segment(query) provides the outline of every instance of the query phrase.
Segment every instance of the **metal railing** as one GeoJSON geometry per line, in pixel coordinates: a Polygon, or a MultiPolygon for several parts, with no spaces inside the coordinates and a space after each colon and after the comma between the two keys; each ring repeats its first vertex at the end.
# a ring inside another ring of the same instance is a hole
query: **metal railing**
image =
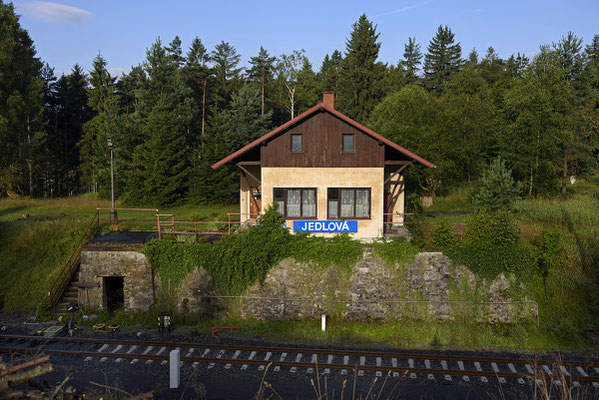
{"type": "Polygon", "coordinates": [[[94,237],[99,230],[100,226],[99,219],[99,211],[97,211],[72,252],[70,256],[58,277],[54,282],[48,293],[49,300],[52,308],[56,305],[71,279],[79,264],[81,252],[83,247],[87,241],[94,237]]]}
{"type": "Polygon", "coordinates": [[[126,228],[131,228],[135,230],[144,229],[150,229],[155,232],[156,228],[154,215],[148,215],[149,212],[153,214],[158,213],[159,209],[145,208],[115,208],[114,210],[121,213],[116,225],[113,225],[108,213],[107,217],[103,217],[103,212],[109,212],[113,210],[112,208],[97,208],[97,210],[100,214],[99,221],[100,227],[109,226],[113,229],[120,230],[126,228]],[[135,218],[135,214],[141,214],[141,216],[135,218]],[[125,213],[126,218],[122,218],[123,212],[125,213]]]}
{"type": "Polygon", "coordinates": [[[241,221],[241,216],[246,215],[256,218],[260,215],[257,213],[227,213],[227,221],[180,221],[176,220],[174,214],[162,214],[156,213],[156,223],[159,240],[166,235],[178,235],[193,236],[193,242],[197,244],[198,237],[202,236],[231,235],[234,226],[244,224],[251,225],[255,225],[257,221],[249,219],[245,221],[241,221]]]}

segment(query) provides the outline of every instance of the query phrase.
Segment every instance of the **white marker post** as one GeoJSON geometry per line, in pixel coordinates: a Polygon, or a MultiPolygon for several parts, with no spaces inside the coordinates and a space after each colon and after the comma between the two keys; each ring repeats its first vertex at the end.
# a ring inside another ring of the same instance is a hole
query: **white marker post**
{"type": "Polygon", "coordinates": [[[170,352],[170,388],[175,389],[179,387],[180,383],[180,349],[175,349],[170,352]]]}
{"type": "Polygon", "coordinates": [[[326,331],[326,314],[322,314],[321,317],[321,329],[323,332],[326,331]]]}

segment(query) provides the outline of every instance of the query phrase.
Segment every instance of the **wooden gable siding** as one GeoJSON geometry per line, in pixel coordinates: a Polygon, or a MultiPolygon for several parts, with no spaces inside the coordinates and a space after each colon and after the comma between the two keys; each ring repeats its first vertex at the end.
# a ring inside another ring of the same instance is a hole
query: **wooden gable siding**
{"type": "Polygon", "coordinates": [[[299,124],[292,127],[283,133],[268,141],[265,146],[261,146],[261,163],[263,167],[384,167],[385,146],[373,138],[327,112],[320,112],[299,124]],[[342,134],[354,134],[354,153],[342,153],[342,134]],[[299,153],[291,153],[291,134],[303,134],[303,151],[299,153]]]}

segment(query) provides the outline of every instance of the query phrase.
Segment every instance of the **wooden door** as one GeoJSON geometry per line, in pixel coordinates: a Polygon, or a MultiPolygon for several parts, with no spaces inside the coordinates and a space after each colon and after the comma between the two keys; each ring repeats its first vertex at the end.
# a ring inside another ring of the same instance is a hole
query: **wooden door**
{"type": "Polygon", "coordinates": [[[257,217],[261,211],[261,186],[255,186],[250,188],[250,218],[253,219],[257,217]]]}

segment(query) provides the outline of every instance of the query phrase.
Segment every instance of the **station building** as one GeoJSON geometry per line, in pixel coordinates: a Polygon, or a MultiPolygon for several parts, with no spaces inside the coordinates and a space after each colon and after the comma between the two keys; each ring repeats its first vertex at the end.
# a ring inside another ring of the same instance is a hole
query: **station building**
{"type": "Polygon", "coordinates": [[[269,205],[274,204],[286,221],[288,228],[295,232],[310,232],[326,236],[345,231],[355,238],[366,239],[382,236],[390,226],[389,222],[399,222],[403,220],[405,197],[404,171],[409,166],[416,164],[435,169],[435,165],[387,139],[334,109],[334,92],[324,92],[322,102],[293,119],[259,138],[214,164],[211,168],[216,169],[228,164],[235,164],[240,169],[240,212],[242,221],[255,219],[269,205]]]}

